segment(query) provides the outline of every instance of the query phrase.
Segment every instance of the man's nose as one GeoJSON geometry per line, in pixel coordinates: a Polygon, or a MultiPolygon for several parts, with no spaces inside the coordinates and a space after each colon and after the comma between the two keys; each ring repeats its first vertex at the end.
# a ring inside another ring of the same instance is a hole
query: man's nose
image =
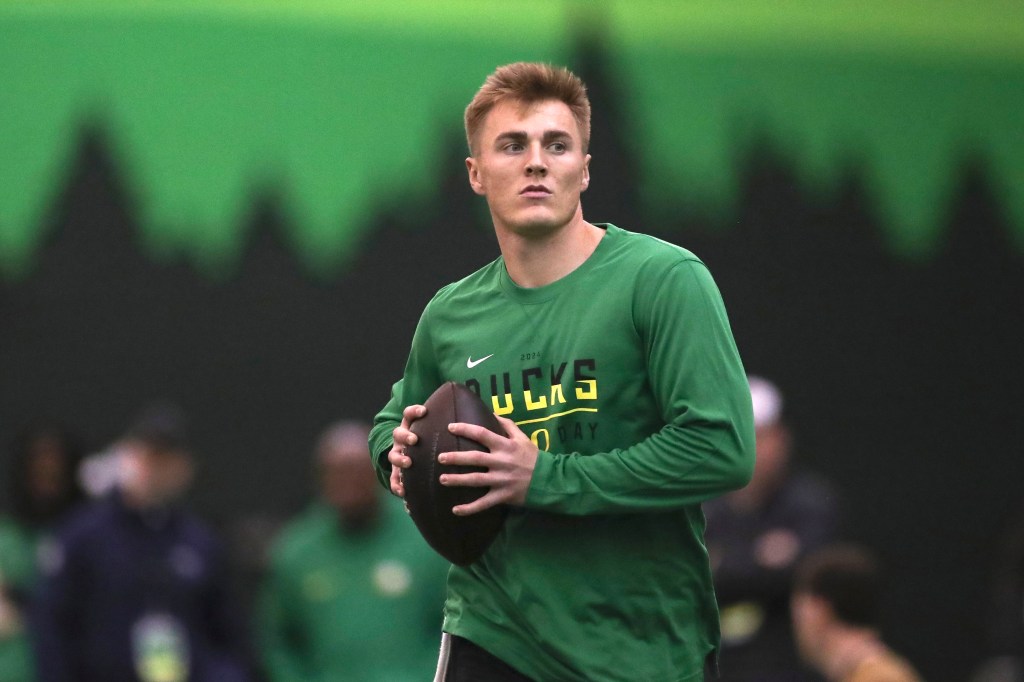
{"type": "Polygon", "coordinates": [[[543,155],[543,150],[539,144],[534,144],[530,148],[526,170],[528,175],[544,175],[547,171],[547,165],[543,155]]]}

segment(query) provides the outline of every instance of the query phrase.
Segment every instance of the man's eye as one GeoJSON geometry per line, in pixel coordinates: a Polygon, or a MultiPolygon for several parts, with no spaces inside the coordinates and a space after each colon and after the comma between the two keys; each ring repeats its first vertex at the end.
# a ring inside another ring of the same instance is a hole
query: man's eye
{"type": "Polygon", "coordinates": [[[508,143],[504,148],[505,151],[510,152],[517,152],[522,151],[523,147],[520,143],[508,143]]]}
{"type": "Polygon", "coordinates": [[[555,142],[548,146],[550,150],[555,153],[562,153],[566,151],[566,147],[565,143],[559,142],[555,142]]]}

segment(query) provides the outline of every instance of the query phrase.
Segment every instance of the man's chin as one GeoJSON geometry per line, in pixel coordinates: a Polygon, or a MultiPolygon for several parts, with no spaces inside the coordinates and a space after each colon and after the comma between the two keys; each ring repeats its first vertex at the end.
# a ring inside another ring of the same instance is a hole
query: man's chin
{"type": "Polygon", "coordinates": [[[508,223],[508,230],[520,236],[528,238],[543,238],[557,231],[568,223],[568,220],[558,219],[548,216],[534,217],[508,223]]]}

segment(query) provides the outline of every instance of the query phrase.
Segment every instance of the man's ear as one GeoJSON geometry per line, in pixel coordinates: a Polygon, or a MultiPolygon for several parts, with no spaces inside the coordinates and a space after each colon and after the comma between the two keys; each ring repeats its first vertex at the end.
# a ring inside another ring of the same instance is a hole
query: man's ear
{"type": "Polygon", "coordinates": [[[586,191],[589,186],[590,178],[589,168],[589,164],[591,159],[591,154],[586,154],[584,162],[583,175],[581,185],[581,192],[586,191]]]}
{"type": "Polygon", "coordinates": [[[479,167],[474,158],[471,156],[466,158],[466,167],[467,167],[469,183],[474,192],[479,195],[485,195],[485,189],[480,177],[479,167]]]}

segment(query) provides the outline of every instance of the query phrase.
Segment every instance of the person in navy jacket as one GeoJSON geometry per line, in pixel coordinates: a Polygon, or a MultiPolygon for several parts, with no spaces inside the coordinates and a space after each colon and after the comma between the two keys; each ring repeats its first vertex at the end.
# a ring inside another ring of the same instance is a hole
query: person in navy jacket
{"type": "Polygon", "coordinates": [[[40,682],[249,682],[246,648],[241,631],[239,614],[229,598],[224,554],[214,535],[179,503],[193,476],[193,457],[184,435],[181,414],[173,408],[157,407],[145,412],[116,446],[119,470],[117,486],[106,496],[76,513],[38,553],[42,578],[30,621],[40,682]]]}

